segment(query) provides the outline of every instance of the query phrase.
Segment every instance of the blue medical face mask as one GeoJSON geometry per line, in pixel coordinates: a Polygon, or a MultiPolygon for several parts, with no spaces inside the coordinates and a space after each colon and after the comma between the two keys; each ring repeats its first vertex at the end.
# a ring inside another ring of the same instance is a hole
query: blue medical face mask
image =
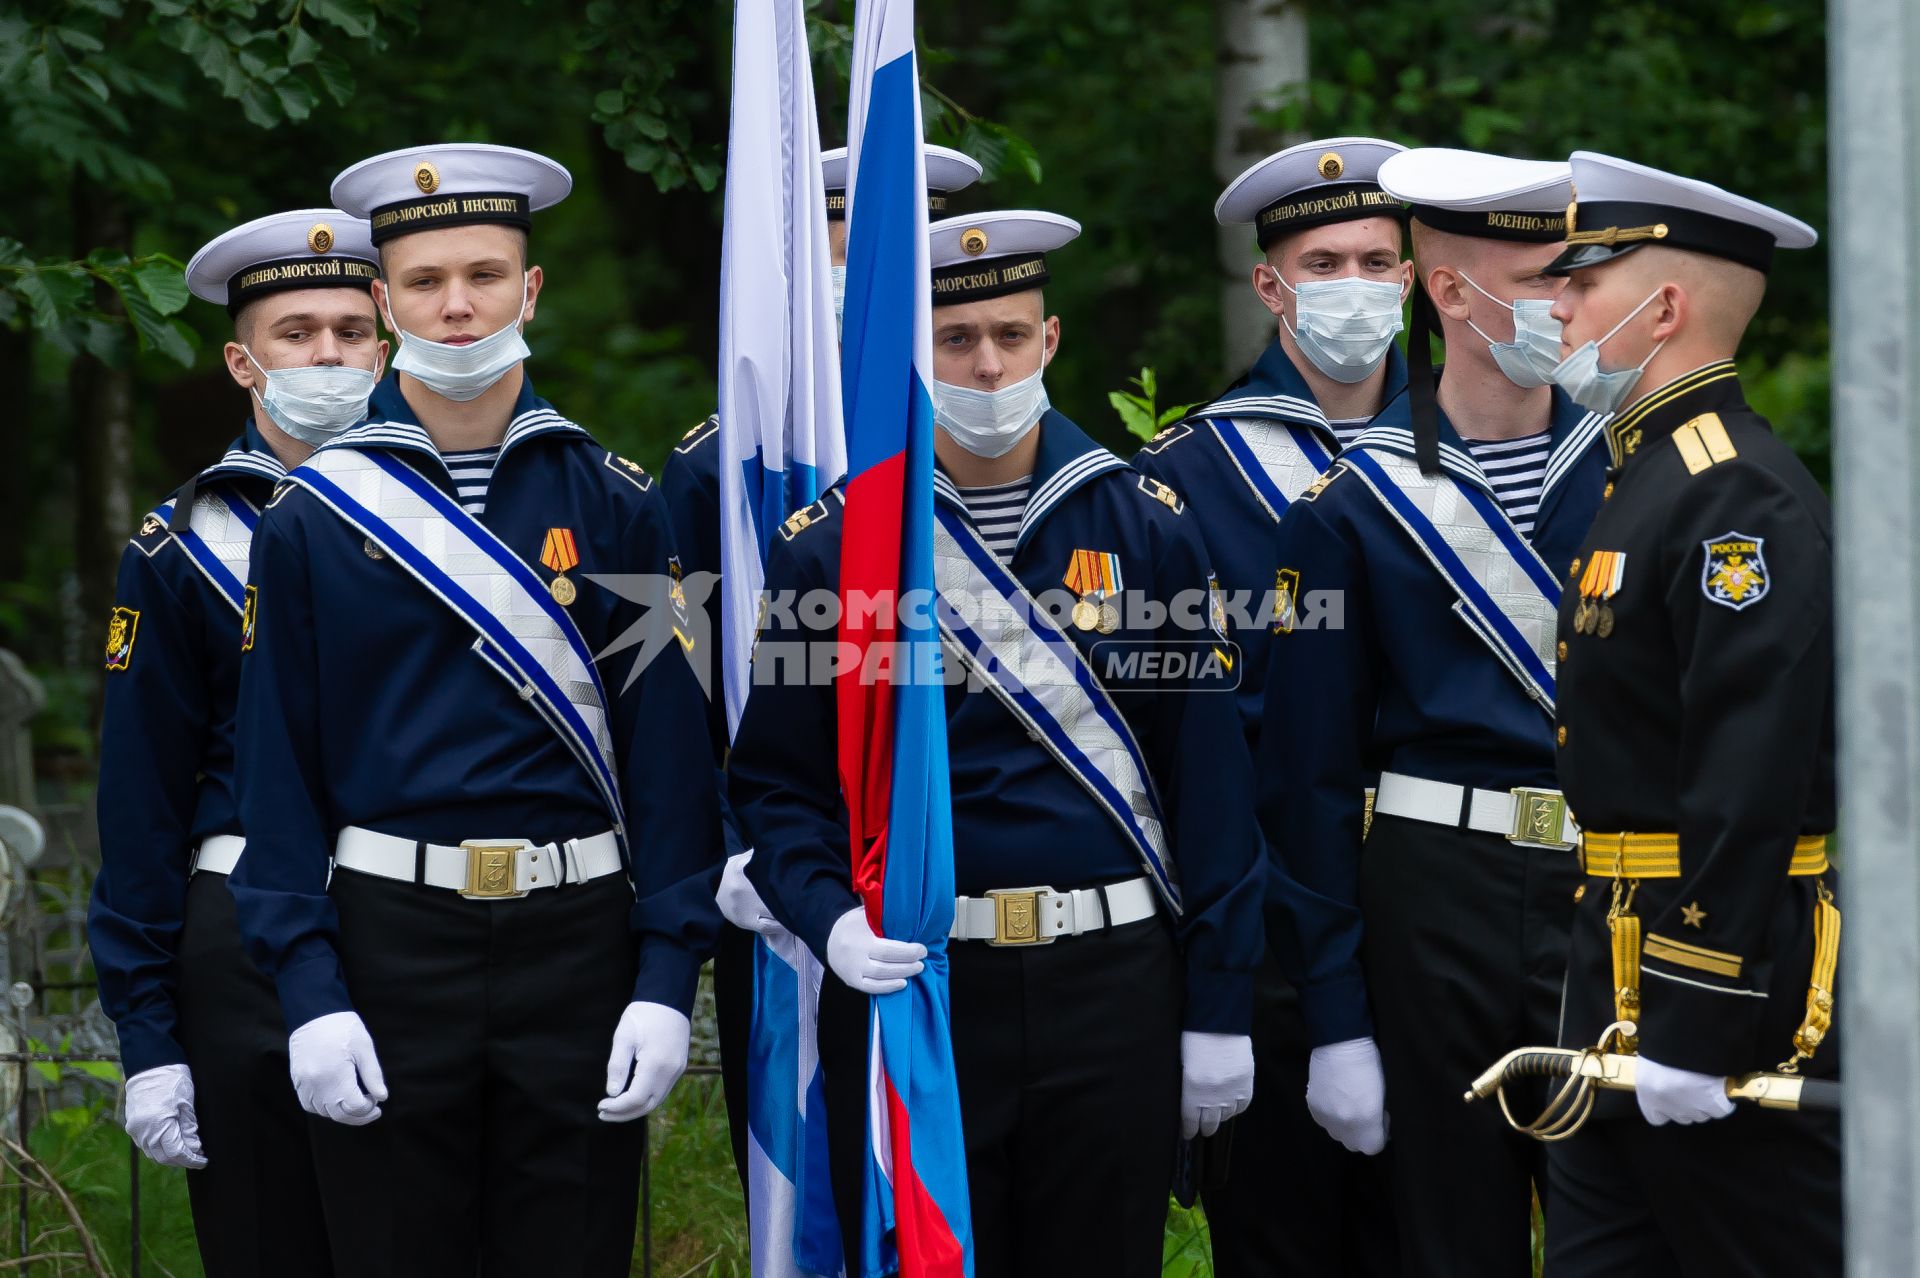
{"type": "Polygon", "coordinates": [[[319,365],[267,370],[244,343],[242,349],[266,380],[265,394],[255,387],[252,392],[271,421],[294,440],[316,448],[365,418],[367,404],[380,372],[346,365],[319,365]]]}
{"type": "Polygon", "coordinates": [[[1286,325],[1300,350],[1324,375],[1348,385],[1363,381],[1379,367],[1403,323],[1401,286],[1396,283],[1368,280],[1355,276],[1304,282],[1296,289],[1275,271],[1275,277],[1284,288],[1295,294],[1298,326],[1286,325]]]}
{"type": "Polygon", "coordinates": [[[1599,349],[1651,303],[1661,290],[1657,288],[1600,339],[1586,342],[1555,367],[1551,378],[1580,406],[1596,413],[1609,414],[1617,410],[1643,375],[1646,367],[1665,345],[1665,341],[1658,343],[1636,367],[1618,370],[1603,370],[1599,362],[1599,349]]]}
{"type": "Polygon", "coordinates": [[[1488,342],[1491,354],[1501,372],[1517,386],[1531,389],[1549,384],[1560,361],[1562,326],[1550,313],[1553,302],[1549,299],[1521,299],[1509,302],[1493,295],[1461,272],[1461,278],[1488,299],[1510,311],[1513,317],[1514,339],[1508,343],[1495,341],[1469,319],[1467,323],[1473,332],[1488,342]]]}
{"type": "Polygon", "coordinates": [[[400,346],[392,364],[395,370],[409,374],[442,398],[462,402],[474,400],[495,385],[505,373],[530,355],[519,326],[530,290],[530,273],[523,273],[523,296],[512,320],[498,331],[465,345],[436,342],[404,332],[394,321],[389,307],[386,314],[388,327],[400,337],[400,346]]]}

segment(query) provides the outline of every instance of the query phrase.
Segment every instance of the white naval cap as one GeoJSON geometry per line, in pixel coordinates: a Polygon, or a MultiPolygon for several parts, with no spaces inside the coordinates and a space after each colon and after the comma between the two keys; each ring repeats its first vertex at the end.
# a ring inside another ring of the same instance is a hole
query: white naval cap
{"type": "Polygon", "coordinates": [[[1452,148],[1416,148],[1391,156],[1379,167],[1378,182],[1388,194],[1411,205],[1413,219],[1440,231],[1483,238],[1535,243],[1555,242],[1565,239],[1567,203],[1572,199],[1571,167],[1567,162],[1527,160],[1452,148]]]}
{"type": "Polygon", "coordinates": [[[1066,245],[1082,233],[1078,221],[1046,211],[1010,210],[951,217],[932,224],[929,229],[933,306],[977,301],[1044,286],[1050,279],[1045,254],[1066,245]]]}
{"type": "MultiPolygon", "coordinates": [[[[983,169],[979,163],[963,152],[931,144],[924,144],[923,151],[930,219],[944,216],[947,210],[947,194],[967,188],[982,176],[983,169]]],[[[848,147],[839,147],[822,152],[821,159],[828,217],[830,221],[844,220],[846,213],[846,190],[848,186],[848,147]]]]}
{"type": "Polygon", "coordinates": [[[369,220],[375,245],[408,233],[483,222],[531,229],[531,212],[560,203],[571,191],[572,179],[567,169],[551,159],[526,150],[482,143],[445,143],[395,150],[360,161],[338,174],[331,187],[331,198],[343,209],[369,220]]]}
{"type": "Polygon", "coordinates": [[[1772,208],[1708,183],[1595,152],[1575,151],[1569,160],[1577,202],[1568,208],[1567,250],[1548,267],[1549,273],[1561,274],[1601,263],[1649,244],[1704,253],[1767,272],[1775,248],[1797,249],[1811,247],[1818,235],[1808,224],[1772,208]]]}
{"type": "Polygon", "coordinates": [[[193,296],[227,307],[234,314],[246,303],[272,292],[309,288],[346,287],[367,291],[380,272],[368,222],[336,208],[318,208],[282,212],[255,219],[225,232],[197,250],[187,266],[186,281],[193,296]]]}
{"type": "Polygon", "coordinates": [[[1381,188],[1377,176],[1384,161],[1406,149],[1395,142],[1365,137],[1340,137],[1314,140],[1290,147],[1260,160],[1239,174],[1216,201],[1215,216],[1222,225],[1254,223],[1259,246],[1266,248],[1273,239],[1299,229],[1336,222],[1399,214],[1400,202],[1381,188]]]}

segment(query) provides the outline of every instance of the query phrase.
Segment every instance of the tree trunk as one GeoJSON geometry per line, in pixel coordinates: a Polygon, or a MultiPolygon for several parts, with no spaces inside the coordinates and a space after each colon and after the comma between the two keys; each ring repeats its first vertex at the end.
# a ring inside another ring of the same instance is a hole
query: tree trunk
{"type": "MultiPolygon", "coordinates": [[[[1253,162],[1303,137],[1286,138],[1257,124],[1253,113],[1305,84],[1308,77],[1308,24],[1304,6],[1296,0],[1216,0],[1217,59],[1215,165],[1222,187],[1253,162]]],[[[1222,348],[1228,377],[1244,372],[1274,335],[1274,319],[1251,289],[1250,272],[1257,256],[1252,227],[1238,225],[1220,228],[1218,239],[1223,337],[1222,348]]]]}
{"type": "MultiPolygon", "coordinates": [[[[76,513],[75,563],[79,587],[80,653],[98,653],[90,637],[104,625],[112,604],[119,548],[132,533],[133,354],[131,341],[127,357],[115,368],[84,352],[76,357],[69,369],[68,388],[74,446],[76,513]]],[[[114,195],[78,181],[73,194],[75,257],[82,257],[99,246],[129,251],[132,237],[126,209],[114,195]]],[[[96,304],[108,316],[125,314],[118,297],[112,289],[101,283],[96,304]]]]}

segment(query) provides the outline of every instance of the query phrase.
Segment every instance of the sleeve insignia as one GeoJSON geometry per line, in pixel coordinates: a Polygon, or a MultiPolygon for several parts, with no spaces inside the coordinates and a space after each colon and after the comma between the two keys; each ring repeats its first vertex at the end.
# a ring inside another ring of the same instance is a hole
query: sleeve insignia
{"type": "Polygon", "coordinates": [[[690,452],[695,446],[704,441],[711,430],[717,430],[718,424],[717,415],[712,415],[684,433],[680,444],[676,445],[674,452],[684,454],[690,452]]]}
{"type": "Polygon", "coordinates": [[[650,490],[653,482],[652,477],[638,464],[610,452],[606,454],[604,465],[611,471],[632,483],[642,492],[650,490]]]}
{"type": "Polygon", "coordinates": [[[1735,531],[1702,541],[1704,553],[1701,583],[1703,593],[1708,600],[1736,611],[1743,610],[1761,601],[1770,592],[1771,580],[1763,555],[1764,539],[1735,531]]]}
{"type": "Polygon", "coordinates": [[[693,634],[683,582],[683,571],[679,556],[668,557],[668,591],[670,604],[675,617],[674,634],[685,652],[692,652],[696,643],[693,634]]]}
{"type": "Polygon", "coordinates": [[[1272,632],[1278,634],[1291,633],[1296,626],[1300,579],[1299,570],[1288,568],[1277,569],[1274,598],[1272,632]]]}
{"type": "Polygon", "coordinates": [[[1148,476],[1141,476],[1138,486],[1143,493],[1166,506],[1176,514],[1184,512],[1184,503],[1178,494],[1170,487],[1158,480],[1148,476]]]}
{"type": "Polygon", "coordinates": [[[131,656],[137,636],[137,629],[140,616],[139,610],[117,606],[111,611],[105,647],[105,669],[110,672],[124,672],[130,669],[131,656]]]}
{"type": "Polygon", "coordinates": [[[142,521],[134,537],[130,539],[130,544],[151,559],[172,537],[166,522],[156,513],[149,513],[142,521]]]}
{"type": "Polygon", "coordinates": [[[824,499],[795,512],[784,521],[781,530],[784,539],[790,541],[800,532],[817,523],[824,521],[828,517],[829,509],[824,499]]]}
{"type": "Polygon", "coordinates": [[[292,481],[282,480],[277,483],[266,505],[267,510],[273,508],[290,492],[297,486],[292,481]]]}
{"type": "Polygon", "coordinates": [[[1193,427],[1185,422],[1179,422],[1162,429],[1140,450],[1150,454],[1158,455],[1171,445],[1193,433],[1193,427]]]}
{"type": "Polygon", "coordinates": [[[255,636],[257,616],[257,587],[250,584],[245,588],[242,624],[242,635],[241,652],[248,652],[253,649],[255,636]]]}

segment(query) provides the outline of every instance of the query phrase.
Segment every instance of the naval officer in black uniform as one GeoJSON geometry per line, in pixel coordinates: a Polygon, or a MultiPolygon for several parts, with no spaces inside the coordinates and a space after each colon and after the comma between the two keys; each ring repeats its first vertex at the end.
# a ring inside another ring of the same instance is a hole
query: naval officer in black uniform
{"type": "Polygon", "coordinates": [[[1836,1115],[1735,1108],[1725,1095],[1725,1077],[1769,1068],[1833,1078],[1838,914],[1827,844],[1835,823],[1832,523],[1825,493],[1746,399],[1732,359],[1761,300],[1774,250],[1810,247],[1816,235],[1804,222],[1711,185],[1594,153],[1577,152],[1567,248],[1550,269],[1569,280],[1554,308],[1569,353],[1555,376],[1588,408],[1611,412],[1609,494],[1568,574],[1559,623],[1558,775],[1582,827],[1583,887],[1574,925],[1562,1044],[1590,1046],[1617,1020],[1636,1027],[1610,1035],[1615,1050],[1638,1051],[1636,1104],[1615,1094],[1575,1138],[1552,1146],[1546,1268],[1558,1278],[1629,1274],[1841,1274],[1840,1134],[1836,1115]]]}
{"type": "Polygon", "coordinates": [[[360,421],[386,356],[369,290],[379,270],[367,223],[331,208],[278,213],[235,227],[203,247],[189,263],[186,282],[195,296],[228,309],[235,333],[223,352],[228,372],[250,399],[244,427],[225,453],[145,517],[122,557],[108,636],[99,800],[102,863],[89,913],[89,937],[104,1009],[116,1024],[127,1081],[126,1125],[136,1145],[158,1163],[189,1168],[188,1189],[203,1269],[214,1278],[332,1273],[306,1126],[289,1080],[286,1042],[274,989],[243,952],[227,882],[245,846],[234,793],[236,707],[252,535],[275,484],[319,444],[360,421]]]}

